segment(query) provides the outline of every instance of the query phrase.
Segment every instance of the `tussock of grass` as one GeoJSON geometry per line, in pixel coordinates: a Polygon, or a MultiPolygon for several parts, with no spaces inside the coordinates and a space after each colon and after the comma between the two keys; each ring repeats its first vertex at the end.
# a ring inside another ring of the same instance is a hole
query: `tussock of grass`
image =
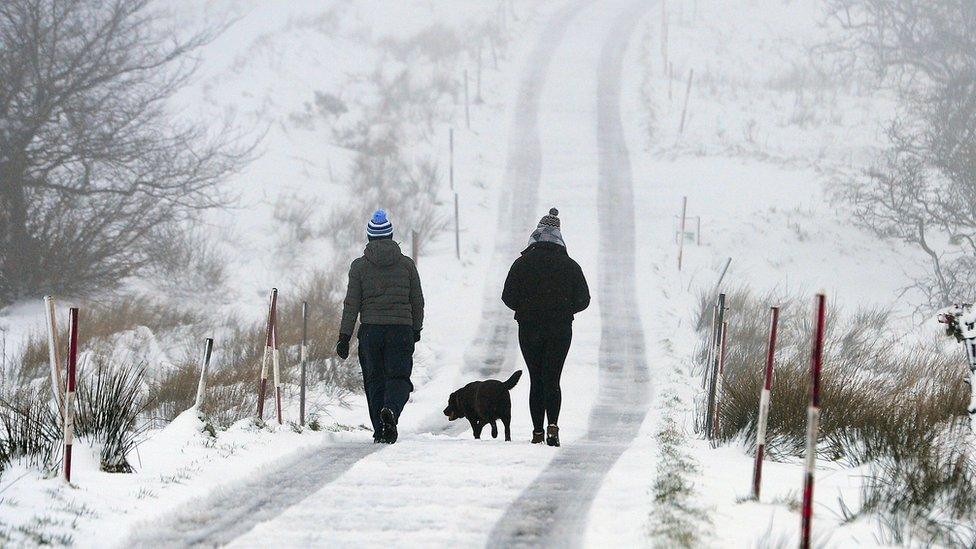
{"type": "Polygon", "coordinates": [[[698,547],[702,525],[710,523],[704,510],[696,506],[694,500],[694,486],[689,476],[697,474],[700,470],[698,464],[684,450],[685,437],[673,417],[674,400],[665,405],[661,428],[655,436],[660,453],[652,490],[654,502],[654,511],[651,518],[649,533],[656,547],[698,547]]]}
{"type": "MultiPolygon", "coordinates": [[[[887,331],[887,314],[879,310],[864,310],[845,315],[837,306],[829,307],[821,392],[822,410],[818,453],[821,458],[853,465],[868,465],[870,472],[863,485],[861,507],[856,511],[844,510],[850,520],[867,514],[879,516],[884,537],[905,543],[973,545],[976,537],[965,525],[976,522],[976,468],[966,416],[969,387],[962,383],[964,367],[955,356],[947,356],[934,347],[898,345],[887,331]]],[[[809,371],[812,307],[806,301],[780,295],[758,296],[745,287],[729,292],[727,316],[730,324],[723,392],[721,397],[719,442],[743,441],[753,451],[768,333],[770,304],[780,304],[781,314],[767,436],[767,453],[773,460],[804,455],[807,409],[809,401],[809,371]]]]}

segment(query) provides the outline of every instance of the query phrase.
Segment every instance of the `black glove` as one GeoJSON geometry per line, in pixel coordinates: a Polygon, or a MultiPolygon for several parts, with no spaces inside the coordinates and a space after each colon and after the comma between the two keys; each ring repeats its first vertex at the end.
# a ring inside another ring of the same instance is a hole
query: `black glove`
{"type": "Polygon", "coordinates": [[[421,339],[421,330],[414,330],[414,341],[415,343],[420,341],[421,339]]]}
{"type": "Polygon", "coordinates": [[[340,334],[339,339],[336,346],[336,354],[342,359],[347,359],[349,355],[350,350],[349,345],[351,338],[351,336],[347,334],[340,334]]]}

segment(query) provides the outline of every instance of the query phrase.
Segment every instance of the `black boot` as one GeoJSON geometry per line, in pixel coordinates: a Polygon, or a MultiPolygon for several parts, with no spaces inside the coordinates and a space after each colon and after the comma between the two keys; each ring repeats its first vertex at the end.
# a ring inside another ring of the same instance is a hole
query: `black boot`
{"type": "Polygon", "coordinates": [[[547,429],[547,433],[546,442],[548,446],[558,447],[560,446],[559,437],[559,428],[554,424],[550,424],[547,429]]]}
{"type": "Polygon", "coordinates": [[[396,424],[396,420],[392,412],[389,408],[383,408],[380,413],[383,426],[383,433],[381,441],[388,444],[392,444],[396,442],[398,436],[396,424]]]}
{"type": "Polygon", "coordinates": [[[538,431],[533,431],[531,443],[534,444],[541,444],[544,440],[545,431],[540,430],[538,431]]]}

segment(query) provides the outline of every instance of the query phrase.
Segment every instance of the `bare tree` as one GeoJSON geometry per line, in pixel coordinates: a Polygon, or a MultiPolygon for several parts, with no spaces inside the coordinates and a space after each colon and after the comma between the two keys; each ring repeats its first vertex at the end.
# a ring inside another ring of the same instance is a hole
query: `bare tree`
{"type": "Polygon", "coordinates": [[[225,205],[232,198],[220,184],[250,158],[254,146],[226,127],[210,133],[203,125],[177,122],[168,110],[170,98],[187,83],[197,65],[191,54],[214,39],[221,29],[207,29],[182,38],[148,0],[5,0],[0,3],[0,257],[0,304],[50,291],[80,293],[118,282],[150,262],[153,235],[206,209],[225,205]]]}
{"type": "Polygon", "coordinates": [[[976,3],[971,0],[831,0],[832,14],[847,32],[840,45],[896,92],[901,105],[887,133],[891,144],[873,168],[846,188],[845,194],[856,205],[861,223],[883,237],[897,238],[917,245],[931,260],[931,276],[916,282],[932,307],[972,298],[976,285],[976,3]]]}

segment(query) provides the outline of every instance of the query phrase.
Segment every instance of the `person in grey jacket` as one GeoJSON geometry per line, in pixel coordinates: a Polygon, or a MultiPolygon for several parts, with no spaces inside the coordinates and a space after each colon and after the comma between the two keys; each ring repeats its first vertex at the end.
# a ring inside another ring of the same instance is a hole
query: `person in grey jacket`
{"type": "Polygon", "coordinates": [[[369,413],[374,432],[374,443],[396,443],[398,419],[413,389],[410,379],[415,342],[419,341],[423,326],[424,302],[419,274],[414,261],[402,254],[398,244],[393,240],[393,227],[384,210],[380,209],[375,212],[367,225],[368,242],[363,255],[351,263],[336,352],[343,360],[349,357],[349,346],[357,318],[359,316],[358,349],[369,413]]]}

